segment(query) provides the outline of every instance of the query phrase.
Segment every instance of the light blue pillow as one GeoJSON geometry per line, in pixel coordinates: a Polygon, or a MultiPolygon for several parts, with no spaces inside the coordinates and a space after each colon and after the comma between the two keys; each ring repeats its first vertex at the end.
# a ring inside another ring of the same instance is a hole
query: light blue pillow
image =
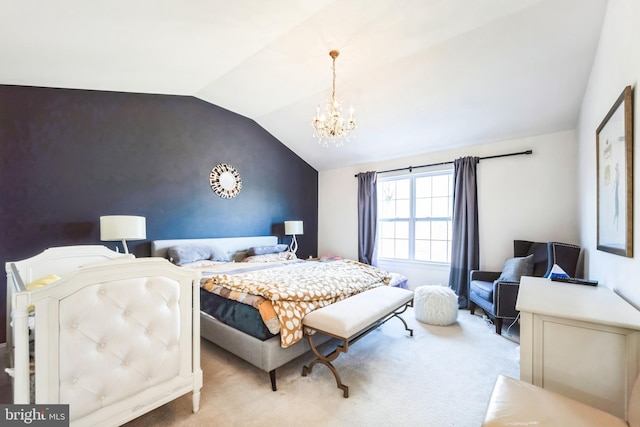
{"type": "Polygon", "coordinates": [[[211,252],[209,248],[205,246],[186,244],[184,245],[177,245],[173,246],[168,249],[168,256],[170,261],[177,265],[181,265],[202,260],[209,260],[211,252]]]}
{"type": "Polygon", "coordinates": [[[177,265],[185,264],[203,260],[221,261],[225,262],[230,260],[227,253],[221,249],[213,245],[201,244],[184,244],[172,246],[168,250],[168,256],[170,261],[177,265]]]}
{"type": "Polygon", "coordinates": [[[285,244],[277,244],[279,245],[266,246],[252,247],[248,249],[247,256],[263,255],[283,252],[287,250],[288,246],[285,244]]]}
{"type": "Polygon", "coordinates": [[[497,281],[515,282],[519,282],[521,277],[531,275],[533,271],[533,254],[523,257],[519,257],[511,258],[506,260],[501,274],[497,281]]]}

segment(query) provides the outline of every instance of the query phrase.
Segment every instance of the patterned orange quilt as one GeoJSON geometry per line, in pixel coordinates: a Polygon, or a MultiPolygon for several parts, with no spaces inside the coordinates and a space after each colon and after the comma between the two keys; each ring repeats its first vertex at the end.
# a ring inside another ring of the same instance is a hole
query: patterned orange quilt
{"type": "Polygon", "coordinates": [[[288,347],[302,339],[303,335],[302,319],[307,313],[371,288],[383,285],[388,285],[391,277],[387,271],[351,260],[340,260],[328,262],[299,261],[260,268],[254,266],[247,271],[236,271],[203,273],[202,287],[226,297],[250,304],[259,309],[265,322],[272,332],[273,324],[269,326],[270,305],[277,318],[282,347],[288,347]]]}

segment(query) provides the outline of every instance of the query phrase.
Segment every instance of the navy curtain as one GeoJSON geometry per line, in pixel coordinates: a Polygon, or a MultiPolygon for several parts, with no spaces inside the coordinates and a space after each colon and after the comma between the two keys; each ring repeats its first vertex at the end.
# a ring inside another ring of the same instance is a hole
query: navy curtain
{"type": "Polygon", "coordinates": [[[360,262],[376,266],[377,264],[376,250],[377,214],[377,186],[376,181],[377,173],[374,171],[358,173],[358,258],[360,262]]]}
{"type": "Polygon", "coordinates": [[[479,268],[479,246],[477,190],[476,174],[479,157],[464,157],[454,161],[453,224],[451,263],[449,286],[458,296],[458,308],[469,308],[469,279],[470,271],[479,268]]]}

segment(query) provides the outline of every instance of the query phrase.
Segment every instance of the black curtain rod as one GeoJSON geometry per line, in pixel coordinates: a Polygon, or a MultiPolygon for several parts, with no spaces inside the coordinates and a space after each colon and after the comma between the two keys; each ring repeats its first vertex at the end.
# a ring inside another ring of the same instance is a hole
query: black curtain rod
{"type": "MultiPolygon", "coordinates": [[[[376,172],[379,173],[385,173],[406,170],[412,171],[412,169],[416,169],[421,168],[435,166],[445,165],[454,163],[454,161],[443,162],[423,165],[417,166],[412,166],[401,168],[387,170],[376,172]]],[[[497,158],[514,156],[519,155],[528,155],[532,154],[532,150],[526,150],[526,151],[510,153],[490,156],[480,157],[479,160],[483,160],[497,158]]],[[[359,176],[356,173],[355,177],[359,176]]]]}

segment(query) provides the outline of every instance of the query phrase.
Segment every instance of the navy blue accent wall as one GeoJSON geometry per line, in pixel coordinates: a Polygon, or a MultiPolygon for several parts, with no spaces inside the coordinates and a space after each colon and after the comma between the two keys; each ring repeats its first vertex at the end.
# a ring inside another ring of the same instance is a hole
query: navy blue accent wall
{"type": "MultiPolygon", "coordinates": [[[[139,256],[150,255],[150,240],[178,238],[222,237],[279,234],[281,242],[290,243],[290,236],[284,236],[284,220],[304,220],[304,235],[299,237],[298,257],[317,256],[318,174],[315,170],[252,120],[192,97],[43,88],[0,85],[0,263],[32,256],[51,246],[83,244],[104,244],[115,249],[115,242],[100,242],[99,216],[113,214],[143,215],[147,220],[147,241],[128,241],[130,251],[139,256]],[[233,199],[219,198],[209,187],[209,171],[219,163],[232,164],[242,176],[242,191],[233,199]]],[[[7,306],[4,287],[0,288],[0,312],[7,306]]],[[[5,341],[3,326],[0,330],[0,342],[5,341]]]]}

